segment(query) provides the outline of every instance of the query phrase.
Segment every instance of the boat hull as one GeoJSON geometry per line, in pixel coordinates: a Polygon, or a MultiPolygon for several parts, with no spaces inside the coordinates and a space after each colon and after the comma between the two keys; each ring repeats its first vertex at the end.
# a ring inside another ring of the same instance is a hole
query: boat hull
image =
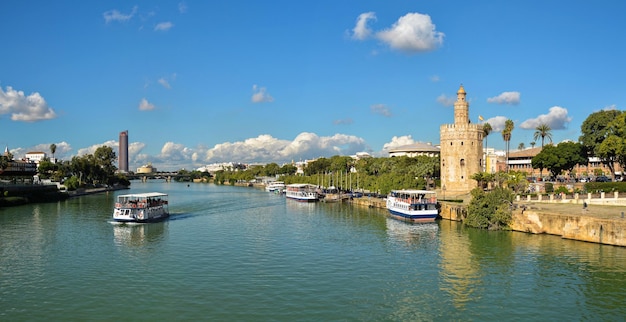
{"type": "Polygon", "coordinates": [[[169,212],[161,206],[156,208],[116,208],[114,211],[113,220],[117,222],[131,222],[142,223],[155,222],[163,220],[169,217],[169,212]]]}
{"type": "Polygon", "coordinates": [[[418,213],[406,213],[396,210],[388,209],[389,213],[392,218],[404,221],[413,222],[431,222],[435,221],[438,216],[438,210],[430,211],[426,211],[418,213]]]}
{"type": "Polygon", "coordinates": [[[317,202],[318,200],[318,198],[316,196],[315,198],[311,197],[302,197],[288,196],[289,195],[285,196],[289,199],[294,200],[300,202],[317,202]]]}

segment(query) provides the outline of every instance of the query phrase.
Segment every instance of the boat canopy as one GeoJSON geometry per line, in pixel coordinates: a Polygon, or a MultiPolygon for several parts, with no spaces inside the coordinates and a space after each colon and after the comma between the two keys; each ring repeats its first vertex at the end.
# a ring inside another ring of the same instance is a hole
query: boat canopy
{"type": "Polygon", "coordinates": [[[429,194],[436,194],[436,192],[435,191],[423,190],[392,190],[391,194],[406,194],[410,195],[429,194]]]}
{"type": "Polygon", "coordinates": [[[150,192],[148,193],[129,194],[121,195],[117,196],[118,200],[121,202],[129,200],[142,200],[150,198],[166,198],[168,195],[164,193],[154,192],[150,192]]]}

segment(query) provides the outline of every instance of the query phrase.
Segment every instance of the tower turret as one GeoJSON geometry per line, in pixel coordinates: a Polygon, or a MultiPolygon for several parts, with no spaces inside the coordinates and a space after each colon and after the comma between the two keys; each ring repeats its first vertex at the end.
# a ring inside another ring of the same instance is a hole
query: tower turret
{"type": "Polygon", "coordinates": [[[454,105],[454,114],[455,124],[469,124],[469,115],[468,117],[469,109],[469,104],[466,100],[466,93],[462,84],[457,92],[457,99],[454,105]]]}

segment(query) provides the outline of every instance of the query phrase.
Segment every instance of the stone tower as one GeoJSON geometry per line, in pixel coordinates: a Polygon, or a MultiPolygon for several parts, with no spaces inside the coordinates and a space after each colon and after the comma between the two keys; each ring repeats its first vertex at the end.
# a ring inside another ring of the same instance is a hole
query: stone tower
{"type": "Polygon", "coordinates": [[[473,174],[481,172],[483,167],[482,162],[483,148],[482,144],[483,134],[483,129],[481,124],[471,124],[469,117],[469,104],[466,99],[466,93],[462,85],[461,85],[457,93],[457,99],[454,105],[454,124],[445,124],[440,127],[440,144],[441,180],[442,190],[451,195],[458,195],[468,193],[477,186],[477,181],[470,179],[473,174]]]}

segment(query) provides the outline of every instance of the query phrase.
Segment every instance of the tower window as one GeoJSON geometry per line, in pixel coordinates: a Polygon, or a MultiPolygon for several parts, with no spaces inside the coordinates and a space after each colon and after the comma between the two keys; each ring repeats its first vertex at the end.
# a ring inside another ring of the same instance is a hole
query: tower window
{"type": "Polygon", "coordinates": [[[460,166],[465,166],[465,161],[466,160],[462,159],[460,161],[460,166]]]}

